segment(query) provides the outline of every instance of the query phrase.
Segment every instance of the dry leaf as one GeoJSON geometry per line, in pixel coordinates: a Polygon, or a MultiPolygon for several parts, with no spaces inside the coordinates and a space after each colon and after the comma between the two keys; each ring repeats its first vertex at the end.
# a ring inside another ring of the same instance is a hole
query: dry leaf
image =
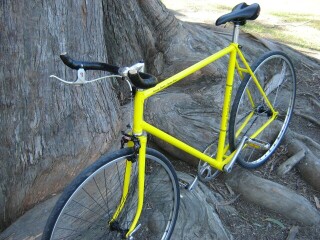
{"type": "Polygon", "coordinates": [[[320,209],[320,204],[319,200],[315,195],[314,197],[315,203],[317,208],[320,209]]]}
{"type": "Polygon", "coordinates": [[[284,224],[278,220],[271,218],[266,218],[265,221],[268,221],[273,223],[277,225],[283,229],[285,229],[286,228],[284,224]]]}

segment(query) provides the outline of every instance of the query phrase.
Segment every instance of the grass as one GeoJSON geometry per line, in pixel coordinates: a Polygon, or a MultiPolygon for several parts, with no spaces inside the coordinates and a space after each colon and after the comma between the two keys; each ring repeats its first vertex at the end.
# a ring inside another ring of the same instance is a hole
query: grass
{"type": "Polygon", "coordinates": [[[310,21],[310,15],[302,15],[290,14],[290,16],[280,13],[275,13],[273,14],[282,19],[283,19],[284,23],[280,25],[275,25],[266,23],[262,23],[258,21],[250,22],[249,20],[242,30],[249,33],[256,35],[263,38],[272,39],[276,41],[282,42],[289,45],[295,46],[299,48],[305,48],[317,51],[320,51],[320,42],[316,39],[308,40],[302,35],[296,34],[296,32],[289,31],[287,28],[290,25],[295,26],[303,25],[320,30],[320,20],[315,20],[313,23],[312,17],[310,21]]]}
{"type": "MultiPolygon", "coordinates": [[[[300,26],[304,25],[315,29],[320,32],[320,20],[319,16],[314,15],[310,14],[302,14],[286,12],[271,12],[270,15],[280,20],[283,24],[277,25],[270,24],[260,21],[248,21],[243,30],[248,33],[258,35],[259,37],[271,39],[296,47],[305,49],[309,49],[317,51],[320,51],[320,41],[314,38],[313,41],[308,40],[302,36],[293,31],[295,26],[300,26]],[[290,30],[286,27],[291,27],[291,30],[290,30]]],[[[218,4],[214,7],[213,11],[221,11],[227,12],[231,11],[232,7],[225,5],[218,4]]]]}
{"type": "Polygon", "coordinates": [[[228,12],[232,10],[232,7],[225,5],[223,5],[219,4],[215,6],[215,8],[216,10],[228,12]]]}
{"type": "Polygon", "coordinates": [[[283,12],[272,12],[271,14],[276,17],[277,17],[286,22],[292,23],[296,23],[307,24],[312,27],[318,30],[320,30],[320,21],[319,16],[314,15],[310,14],[302,14],[283,12]]]}
{"type": "MultiPolygon", "coordinates": [[[[264,18],[260,17],[255,21],[248,21],[244,28],[241,29],[244,31],[262,38],[271,39],[286,44],[303,51],[309,52],[309,50],[314,51],[320,51],[320,14],[312,8],[315,6],[319,6],[314,4],[317,0],[306,0],[306,6],[312,7],[309,10],[299,3],[293,3],[299,6],[293,8],[289,8],[285,11],[281,10],[287,9],[282,0],[276,0],[280,2],[278,9],[273,6],[264,9],[266,9],[262,14],[264,18]]],[[[199,13],[197,20],[202,19],[203,22],[212,22],[212,16],[218,17],[223,14],[230,12],[236,3],[232,0],[228,0],[221,4],[218,0],[201,0],[197,1],[191,0],[178,0],[174,1],[168,0],[161,0],[168,3],[180,5],[178,9],[181,9],[181,6],[186,6],[195,13],[199,13]]],[[[273,1],[269,0],[261,0],[261,5],[269,6],[267,4],[273,4],[273,1]]]]}

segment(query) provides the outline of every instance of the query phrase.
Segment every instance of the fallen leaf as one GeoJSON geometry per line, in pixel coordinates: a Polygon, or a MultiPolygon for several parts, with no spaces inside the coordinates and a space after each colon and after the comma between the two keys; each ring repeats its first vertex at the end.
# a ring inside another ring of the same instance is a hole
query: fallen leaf
{"type": "Polygon", "coordinates": [[[225,185],[227,188],[230,194],[233,195],[235,194],[231,187],[226,183],[225,184],[225,185]]]}
{"type": "Polygon", "coordinates": [[[287,228],[285,226],[285,225],[278,220],[271,218],[266,218],[265,221],[268,221],[273,223],[277,225],[283,229],[287,228]]]}
{"type": "Polygon", "coordinates": [[[315,203],[317,208],[320,209],[320,204],[319,200],[315,195],[314,197],[315,203]]]}
{"type": "Polygon", "coordinates": [[[262,227],[262,225],[257,223],[254,223],[252,224],[258,227],[262,227]]]}

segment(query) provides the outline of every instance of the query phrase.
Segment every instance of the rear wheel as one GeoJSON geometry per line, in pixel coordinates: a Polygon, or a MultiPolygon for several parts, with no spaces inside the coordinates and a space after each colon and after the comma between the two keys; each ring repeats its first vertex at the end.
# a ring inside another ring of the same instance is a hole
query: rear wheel
{"type": "Polygon", "coordinates": [[[272,113],[259,91],[251,76],[246,74],[238,89],[231,111],[229,125],[229,142],[231,151],[235,150],[243,137],[246,136],[253,139],[260,144],[251,143],[246,143],[237,160],[244,168],[256,168],[263,164],[276,149],[280,143],[288,126],[292,113],[295,99],[296,87],[296,81],[294,69],[292,64],[288,57],[283,52],[274,51],[263,55],[251,68],[273,107],[278,114],[277,119],[272,122],[258,134],[264,124],[272,117],[272,113]],[[269,147],[261,147],[261,145],[266,145],[269,144],[269,147]]]}
{"type": "MultiPolygon", "coordinates": [[[[132,149],[128,148],[102,157],[96,162],[81,173],[65,190],[56,204],[47,222],[43,235],[43,239],[123,239],[129,228],[135,215],[137,204],[137,173],[138,161],[132,164],[130,186],[123,209],[117,219],[111,224],[109,224],[119,204],[122,194],[123,182],[126,163],[132,155],[132,149]]],[[[179,186],[176,174],[170,162],[160,153],[151,149],[147,149],[146,158],[145,193],[143,209],[137,225],[142,224],[133,235],[134,239],[169,239],[171,235],[175,225],[178,213],[180,195],[179,190],[179,186]]]]}

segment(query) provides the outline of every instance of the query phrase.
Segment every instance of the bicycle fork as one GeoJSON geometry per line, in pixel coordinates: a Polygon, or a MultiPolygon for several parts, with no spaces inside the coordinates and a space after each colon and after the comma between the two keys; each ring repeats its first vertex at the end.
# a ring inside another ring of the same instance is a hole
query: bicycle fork
{"type": "Polygon", "coordinates": [[[127,160],[125,170],[121,200],[112,218],[109,222],[110,228],[117,231],[122,232],[124,237],[129,239],[133,239],[132,235],[140,228],[140,223],[138,226],[137,224],[142,211],[144,199],[144,194],[145,172],[146,154],[146,150],[147,136],[142,135],[138,137],[132,137],[136,140],[128,142],[128,147],[133,147],[135,152],[131,158],[127,160]],[[128,230],[120,229],[116,221],[122,211],[123,210],[127,200],[130,186],[130,182],[132,173],[132,164],[137,161],[138,163],[138,200],[136,212],[133,220],[129,229],[128,230]]]}

